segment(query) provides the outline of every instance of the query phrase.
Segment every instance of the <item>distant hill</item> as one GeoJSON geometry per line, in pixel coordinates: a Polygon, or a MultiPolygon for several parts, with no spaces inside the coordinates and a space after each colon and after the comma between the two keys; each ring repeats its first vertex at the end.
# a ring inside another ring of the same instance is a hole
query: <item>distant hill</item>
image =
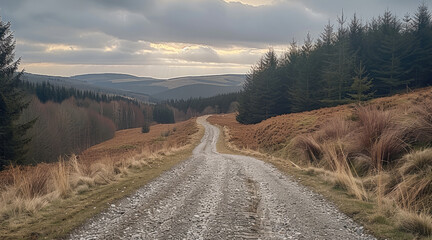
{"type": "Polygon", "coordinates": [[[82,80],[78,78],[42,75],[28,73],[24,73],[21,79],[24,81],[28,81],[33,83],[37,83],[48,82],[51,84],[58,86],[72,87],[81,90],[85,90],[97,92],[101,92],[109,94],[113,94],[135,98],[140,101],[147,102],[149,101],[149,96],[138,91],[132,91],[120,89],[113,88],[109,86],[104,86],[103,84],[97,85],[99,84],[93,84],[87,81],[82,80]]]}
{"type": "Polygon", "coordinates": [[[191,76],[166,79],[159,79],[148,77],[139,77],[126,74],[105,73],[103,74],[89,74],[73,76],[72,79],[83,81],[87,83],[101,87],[121,90],[149,95],[156,100],[175,99],[186,99],[192,97],[210,97],[219,94],[239,91],[245,80],[245,75],[239,74],[212,75],[204,76],[191,76]]]}
{"type": "Polygon", "coordinates": [[[109,73],[104,73],[102,74],[86,74],[73,76],[72,78],[77,79],[78,79],[89,82],[94,82],[111,80],[122,79],[139,79],[139,77],[132,75],[127,74],[109,73]]]}

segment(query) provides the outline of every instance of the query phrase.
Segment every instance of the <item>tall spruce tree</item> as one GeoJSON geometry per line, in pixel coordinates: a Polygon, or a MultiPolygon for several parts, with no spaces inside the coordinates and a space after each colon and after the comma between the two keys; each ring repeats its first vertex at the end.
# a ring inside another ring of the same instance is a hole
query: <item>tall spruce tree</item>
{"type": "Polygon", "coordinates": [[[22,72],[17,72],[20,59],[14,61],[14,55],[15,41],[10,29],[10,23],[5,23],[0,18],[0,170],[10,163],[17,164],[22,164],[25,158],[26,150],[25,146],[30,140],[30,138],[25,137],[26,132],[33,125],[34,121],[22,124],[17,122],[23,110],[28,106],[28,102],[24,100],[25,96],[23,92],[18,89],[22,72]]]}
{"type": "Polygon", "coordinates": [[[386,11],[383,16],[378,19],[378,28],[377,33],[379,37],[376,43],[376,50],[372,56],[374,60],[373,69],[372,71],[375,77],[375,86],[379,95],[384,95],[392,93],[409,85],[410,79],[404,76],[405,70],[402,65],[402,61],[409,53],[408,48],[406,47],[402,37],[402,24],[390,11],[386,11]]]}
{"type": "Polygon", "coordinates": [[[359,66],[355,68],[354,73],[355,71],[355,75],[353,78],[353,82],[351,86],[351,89],[353,93],[348,94],[354,101],[359,102],[364,101],[369,99],[373,97],[374,92],[371,92],[372,84],[372,79],[370,79],[362,62],[360,60],[359,66]]]}
{"type": "Polygon", "coordinates": [[[415,41],[415,51],[413,59],[414,61],[413,70],[413,74],[415,81],[416,86],[420,87],[432,85],[432,16],[427,7],[424,3],[419,6],[417,11],[414,17],[413,22],[415,41]]]}
{"type": "Polygon", "coordinates": [[[347,101],[346,95],[351,85],[351,76],[353,60],[353,54],[350,50],[348,29],[345,27],[346,19],[343,13],[342,13],[341,17],[338,17],[338,25],[339,23],[338,31],[336,35],[336,42],[334,48],[324,69],[323,80],[326,83],[327,97],[321,101],[330,105],[335,105],[340,104],[348,102],[347,101]]]}
{"type": "Polygon", "coordinates": [[[250,74],[248,74],[243,90],[242,94],[239,100],[239,106],[237,120],[241,123],[248,124],[261,122],[263,120],[276,115],[279,114],[279,104],[283,93],[280,87],[281,82],[277,72],[278,60],[274,51],[270,49],[254,68],[253,66],[250,74]]]}

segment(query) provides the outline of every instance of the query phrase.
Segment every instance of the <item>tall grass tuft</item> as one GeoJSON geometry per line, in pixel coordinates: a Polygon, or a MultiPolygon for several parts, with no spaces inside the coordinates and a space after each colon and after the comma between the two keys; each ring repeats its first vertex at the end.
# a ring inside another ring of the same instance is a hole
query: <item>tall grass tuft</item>
{"type": "Polygon", "coordinates": [[[17,196],[27,199],[30,199],[36,197],[41,196],[47,193],[48,189],[47,188],[47,183],[49,176],[48,166],[44,165],[39,165],[34,167],[30,172],[29,169],[17,167],[12,167],[11,172],[13,179],[13,185],[16,191],[17,196]]]}
{"type": "Polygon", "coordinates": [[[342,188],[346,190],[357,198],[361,200],[365,200],[368,198],[367,193],[363,185],[363,183],[356,178],[353,173],[346,156],[344,152],[343,145],[340,141],[336,141],[338,142],[332,143],[324,144],[322,148],[323,150],[323,159],[332,170],[335,174],[337,181],[337,185],[342,188]]]}
{"type": "Polygon", "coordinates": [[[402,152],[406,152],[408,146],[402,138],[403,136],[403,129],[394,128],[390,129],[390,128],[384,131],[375,141],[371,146],[370,151],[372,161],[375,169],[378,170],[384,165],[387,165],[397,160],[398,154],[399,156],[402,152]]]}
{"type": "Polygon", "coordinates": [[[323,152],[320,144],[314,136],[310,135],[301,135],[297,137],[294,140],[295,145],[303,150],[307,158],[312,162],[313,162],[317,163],[321,157],[322,153],[323,152]]]}
{"type": "Polygon", "coordinates": [[[54,191],[56,191],[60,196],[64,198],[68,196],[71,192],[70,179],[70,172],[65,162],[62,158],[60,158],[56,168],[53,169],[52,174],[52,186],[54,187],[54,191]]]}
{"type": "Polygon", "coordinates": [[[416,141],[418,141],[426,143],[430,143],[432,140],[432,100],[429,100],[417,106],[414,108],[414,112],[416,116],[416,119],[414,124],[414,128],[411,129],[415,132],[413,134],[414,136],[416,141]]]}
{"type": "Polygon", "coordinates": [[[352,132],[353,127],[352,124],[341,117],[337,117],[332,119],[323,126],[320,130],[320,136],[323,140],[334,139],[341,139],[345,137],[352,132]]]}
{"type": "Polygon", "coordinates": [[[366,149],[370,149],[379,138],[384,132],[386,130],[394,126],[392,122],[393,118],[392,114],[388,111],[384,111],[374,106],[368,106],[364,107],[360,106],[356,108],[356,113],[358,117],[360,126],[360,133],[357,140],[360,148],[366,149]]]}
{"type": "Polygon", "coordinates": [[[432,218],[431,216],[424,213],[419,213],[421,214],[404,211],[400,211],[402,212],[399,215],[399,219],[398,224],[401,229],[408,232],[417,233],[422,235],[428,237],[432,236],[432,218]]]}
{"type": "Polygon", "coordinates": [[[428,148],[420,151],[415,151],[406,155],[401,159],[402,165],[398,170],[398,174],[394,176],[394,181],[398,183],[393,186],[389,195],[397,201],[403,208],[415,211],[425,211],[432,212],[432,149],[428,148]]]}

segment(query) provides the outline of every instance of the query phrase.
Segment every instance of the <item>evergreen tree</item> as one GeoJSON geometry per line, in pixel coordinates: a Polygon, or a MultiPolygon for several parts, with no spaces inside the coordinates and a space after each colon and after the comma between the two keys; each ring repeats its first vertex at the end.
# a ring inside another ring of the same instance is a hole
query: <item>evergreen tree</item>
{"type": "Polygon", "coordinates": [[[353,101],[362,101],[370,98],[374,95],[383,96],[400,91],[405,88],[427,86],[432,84],[432,17],[424,3],[413,18],[406,14],[403,23],[387,10],[383,15],[363,25],[355,15],[347,27],[345,15],[338,17],[338,28],[335,34],[332,26],[329,22],[315,45],[308,33],[303,46],[299,47],[293,42],[289,50],[280,61],[271,54],[267,54],[252,70],[248,75],[243,91],[239,97],[239,110],[238,121],[242,123],[255,123],[272,116],[286,113],[310,110],[324,106],[332,106],[353,101]]]}
{"type": "Polygon", "coordinates": [[[23,163],[26,152],[25,146],[31,139],[24,137],[26,132],[33,125],[34,121],[23,124],[18,124],[17,121],[21,114],[22,110],[28,106],[28,102],[26,102],[24,93],[18,89],[22,72],[17,73],[18,66],[20,62],[20,59],[14,61],[14,54],[15,42],[13,38],[13,35],[10,30],[10,23],[4,23],[0,18],[0,169],[9,164],[10,162],[18,164],[23,163]]]}
{"type": "Polygon", "coordinates": [[[247,76],[243,91],[239,100],[239,104],[237,120],[242,123],[248,124],[257,123],[263,120],[276,115],[279,114],[281,99],[283,92],[280,79],[277,74],[278,60],[273,50],[271,48],[266,54],[252,70],[247,76]]]}
{"type": "Polygon", "coordinates": [[[383,16],[379,18],[377,31],[376,33],[379,37],[375,43],[376,49],[372,57],[374,60],[373,68],[374,78],[376,79],[375,86],[379,95],[385,95],[391,93],[408,85],[409,81],[410,80],[404,79],[404,70],[402,66],[402,58],[404,58],[407,53],[405,51],[404,43],[401,36],[401,24],[391,12],[386,11],[383,16]]]}
{"type": "Polygon", "coordinates": [[[156,105],[153,110],[153,120],[157,122],[158,123],[166,124],[175,122],[174,118],[174,114],[172,110],[167,105],[163,104],[158,104],[160,105],[156,105]]]}
{"type": "Polygon", "coordinates": [[[403,58],[407,57],[409,53],[402,40],[398,35],[394,34],[394,35],[387,36],[383,39],[381,47],[378,52],[381,56],[378,62],[377,66],[379,66],[377,70],[375,70],[377,83],[381,83],[379,86],[378,90],[381,90],[380,93],[390,94],[395,92],[397,90],[407,87],[412,80],[406,76],[406,72],[402,64],[403,58]]]}
{"type": "Polygon", "coordinates": [[[349,39],[349,47],[351,51],[351,55],[352,54],[358,57],[356,58],[362,59],[365,57],[363,56],[364,50],[363,52],[364,44],[364,29],[361,22],[360,21],[357,17],[355,13],[349,25],[348,35],[349,39]]]}
{"type": "Polygon", "coordinates": [[[331,105],[347,103],[346,94],[349,91],[352,67],[353,55],[349,47],[349,40],[348,29],[345,27],[346,19],[342,12],[341,17],[338,17],[338,21],[339,25],[337,34],[336,35],[336,41],[335,45],[334,50],[327,60],[326,65],[324,69],[323,80],[326,84],[326,98],[321,101],[331,105]]]}
{"type": "Polygon", "coordinates": [[[420,5],[414,17],[413,23],[415,42],[415,52],[413,58],[414,62],[413,71],[413,77],[414,77],[416,86],[427,86],[432,85],[432,17],[427,7],[424,3],[420,5]]]}
{"type": "Polygon", "coordinates": [[[372,84],[372,79],[369,79],[364,66],[361,61],[359,65],[355,70],[355,75],[353,78],[353,82],[351,86],[352,93],[348,95],[355,101],[359,102],[367,100],[371,98],[373,98],[372,97],[374,93],[370,92],[373,85],[372,84]]]}
{"type": "Polygon", "coordinates": [[[320,47],[328,47],[332,46],[335,42],[336,38],[335,40],[334,28],[332,24],[331,26],[330,20],[327,25],[325,25],[324,31],[325,32],[321,33],[320,38],[318,41],[319,48],[320,47]]]}

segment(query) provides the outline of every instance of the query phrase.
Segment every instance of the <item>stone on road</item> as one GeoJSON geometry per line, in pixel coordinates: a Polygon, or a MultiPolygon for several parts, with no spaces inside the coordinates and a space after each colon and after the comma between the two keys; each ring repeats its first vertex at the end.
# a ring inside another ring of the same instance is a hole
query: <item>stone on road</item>
{"type": "Polygon", "coordinates": [[[348,217],[340,212],[330,203],[285,175],[269,164],[251,157],[235,155],[221,154],[216,151],[216,145],[219,135],[219,129],[209,124],[203,116],[196,121],[205,127],[205,134],[200,143],[194,150],[192,157],[161,175],[129,197],[111,205],[108,210],[93,218],[72,233],[69,239],[376,239],[371,236],[363,233],[363,228],[348,217]]]}

